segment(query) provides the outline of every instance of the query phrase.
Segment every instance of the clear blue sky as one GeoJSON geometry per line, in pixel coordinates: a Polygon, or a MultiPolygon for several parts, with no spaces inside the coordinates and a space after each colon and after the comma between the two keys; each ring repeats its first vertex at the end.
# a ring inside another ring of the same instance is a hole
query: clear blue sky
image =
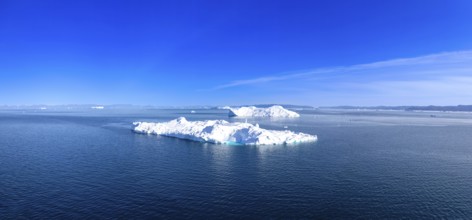
{"type": "Polygon", "coordinates": [[[223,1],[130,1],[0,0],[0,104],[114,104],[119,103],[165,105],[222,105],[264,103],[282,103],[319,105],[333,105],[472,104],[472,0],[390,0],[262,1],[251,0],[223,1]]]}

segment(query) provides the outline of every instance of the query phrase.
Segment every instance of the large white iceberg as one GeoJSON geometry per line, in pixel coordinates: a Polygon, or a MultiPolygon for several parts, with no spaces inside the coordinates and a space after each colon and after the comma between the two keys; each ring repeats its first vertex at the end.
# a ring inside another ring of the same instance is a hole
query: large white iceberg
{"type": "Polygon", "coordinates": [[[230,108],[229,111],[229,116],[234,117],[232,116],[243,117],[299,117],[301,116],[297,113],[293,111],[288,110],[278,105],[274,105],[274,106],[267,108],[258,108],[254,106],[235,108],[230,108]]]}
{"type": "Polygon", "coordinates": [[[135,127],[134,131],[138,133],[153,134],[204,142],[241,145],[264,145],[287,144],[306,142],[313,142],[317,140],[317,136],[301,133],[297,133],[286,130],[282,131],[261,129],[257,124],[253,125],[249,123],[231,123],[224,120],[189,121],[187,121],[183,116],[174,120],[167,122],[160,123],[144,122],[134,122],[135,127]]]}

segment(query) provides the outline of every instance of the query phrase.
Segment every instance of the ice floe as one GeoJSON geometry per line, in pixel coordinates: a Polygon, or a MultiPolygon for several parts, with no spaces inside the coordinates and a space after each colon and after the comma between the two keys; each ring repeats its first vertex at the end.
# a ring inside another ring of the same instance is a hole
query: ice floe
{"type": "Polygon", "coordinates": [[[274,105],[274,106],[267,108],[258,108],[254,106],[235,108],[230,108],[229,111],[229,116],[234,117],[232,116],[243,117],[299,117],[301,116],[297,113],[293,111],[288,110],[278,105],[274,105]]]}
{"type": "Polygon", "coordinates": [[[148,122],[134,122],[134,131],[138,133],[151,134],[173,137],[203,142],[240,145],[264,145],[287,144],[291,144],[305,142],[313,142],[317,140],[317,136],[308,134],[294,132],[286,130],[268,130],[260,128],[258,124],[254,125],[249,123],[242,123],[238,122],[232,123],[222,120],[191,121],[187,121],[183,116],[174,120],[167,122],[158,123],[148,122]]]}

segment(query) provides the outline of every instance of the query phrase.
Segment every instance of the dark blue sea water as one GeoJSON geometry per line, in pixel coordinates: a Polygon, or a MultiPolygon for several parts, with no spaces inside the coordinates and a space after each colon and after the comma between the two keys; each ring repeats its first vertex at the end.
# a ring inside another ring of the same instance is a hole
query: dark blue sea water
{"type": "Polygon", "coordinates": [[[286,126],[291,130],[318,135],[319,140],[315,143],[286,146],[231,146],[207,144],[165,137],[151,136],[133,133],[131,123],[135,121],[165,121],[185,115],[189,120],[212,119],[244,120],[227,118],[223,110],[198,110],[194,115],[188,110],[103,110],[76,112],[41,111],[4,111],[0,113],[0,219],[37,219],[132,218],[279,218],[364,219],[399,218],[432,219],[439,218],[472,219],[472,113],[434,113],[358,111],[303,111],[300,119],[248,119],[264,128],[281,129],[286,126]]]}

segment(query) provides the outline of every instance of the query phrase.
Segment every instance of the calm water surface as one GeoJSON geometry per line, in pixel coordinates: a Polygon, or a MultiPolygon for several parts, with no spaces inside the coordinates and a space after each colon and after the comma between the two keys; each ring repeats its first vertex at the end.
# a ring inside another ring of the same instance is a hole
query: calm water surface
{"type": "Polygon", "coordinates": [[[433,113],[357,111],[303,111],[300,119],[247,119],[267,129],[287,129],[318,135],[318,142],[291,146],[231,146],[200,143],[172,138],[137,134],[133,133],[131,123],[135,121],[166,121],[185,115],[189,120],[218,119],[241,121],[245,119],[228,119],[224,110],[198,110],[194,115],[188,110],[142,110],[136,111],[100,110],[84,112],[30,111],[0,111],[0,219],[37,218],[45,219],[56,218],[66,219],[101,218],[315,218],[335,219],[412,218],[432,219],[437,218],[472,219],[472,113],[433,113]]]}

